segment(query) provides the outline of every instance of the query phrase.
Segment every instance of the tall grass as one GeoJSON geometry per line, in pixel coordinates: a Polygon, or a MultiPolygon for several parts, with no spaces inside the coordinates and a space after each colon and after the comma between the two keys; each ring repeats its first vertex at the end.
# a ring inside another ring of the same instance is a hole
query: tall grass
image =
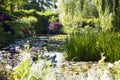
{"type": "Polygon", "coordinates": [[[73,59],[78,60],[90,61],[89,60],[95,61],[100,59],[101,57],[101,53],[104,53],[104,56],[106,56],[106,60],[112,62],[113,62],[120,59],[120,48],[119,50],[120,44],[120,33],[118,32],[102,32],[86,31],[88,32],[79,33],[71,34],[71,35],[67,37],[66,42],[66,43],[65,47],[68,55],[68,59],[71,60],[73,59]]]}

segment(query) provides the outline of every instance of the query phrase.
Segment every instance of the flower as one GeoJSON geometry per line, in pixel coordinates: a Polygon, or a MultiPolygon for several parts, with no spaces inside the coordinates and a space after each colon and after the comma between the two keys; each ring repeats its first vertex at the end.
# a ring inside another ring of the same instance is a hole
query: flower
{"type": "Polygon", "coordinates": [[[12,69],[12,66],[8,65],[4,66],[8,69],[12,69]]]}
{"type": "Polygon", "coordinates": [[[114,65],[112,63],[108,63],[108,68],[112,68],[114,65]]]}
{"type": "Polygon", "coordinates": [[[55,33],[60,33],[61,32],[62,24],[59,22],[51,22],[48,27],[49,30],[55,33]]]}

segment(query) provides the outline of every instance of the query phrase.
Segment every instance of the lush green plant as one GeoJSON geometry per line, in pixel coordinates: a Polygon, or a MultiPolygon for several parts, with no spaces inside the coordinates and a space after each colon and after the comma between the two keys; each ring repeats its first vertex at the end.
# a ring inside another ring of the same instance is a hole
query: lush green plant
{"type": "MultiPolygon", "coordinates": [[[[10,80],[36,80],[40,79],[44,80],[49,72],[48,72],[50,69],[50,63],[46,60],[48,59],[44,60],[41,60],[39,57],[38,61],[35,62],[31,61],[31,54],[29,52],[29,43],[27,43],[25,51],[24,50],[21,54],[21,60],[18,65],[13,68],[13,71],[10,76],[9,74],[10,77],[10,80]]],[[[39,56],[39,53],[38,54],[39,56]]]]}
{"type": "Polygon", "coordinates": [[[26,61],[22,61],[20,65],[17,65],[15,68],[15,72],[13,73],[14,77],[13,75],[14,79],[24,80],[27,79],[27,78],[30,73],[30,64],[29,60],[24,60],[26,61]]]}
{"type": "Polygon", "coordinates": [[[4,11],[4,13],[10,15],[10,19],[11,17],[12,21],[4,21],[0,23],[0,47],[2,47],[8,45],[8,42],[10,42],[14,39],[20,37],[25,37],[22,32],[23,29],[25,28],[29,30],[34,36],[35,33],[39,34],[40,33],[48,33],[48,27],[50,22],[53,21],[58,21],[58,17],[57,19],[56,16],[57,14],[54,12],[39,12],[35,10],[31,9],[32,10],[21,10],[14,12],[10,13],[10,12],[8,13],[4,11]],[[12,36],[10,31],[4,32],[4,28],[1,26],[3,26],[3,22],[9,26],[10,28],[14,33],[13,32],[12,36]],[[10,37],[12,38],[9,38],[10,37]]]}
{"type": "Polygon", "coordinates": [[[27,4],[27,0],[15,0],[17,1],[12,0],[8,1],[9,0],[3,0],[5,1],[0,0],[1,6],[0,4],[0,9],[2,9],[12,11],[17,10],[23,7],[20,7],[25,4],[26,2],[27,4]]]}
{"type": "MultiPolygon", "coordinates": [[[[51,18],[57,14],[53,12],[47,12],[41,13],[43,12],[38,12],[33,16],[37,17],[38,21],[38,22],[35,28],[37,34],[38,33],[48,33],[48,28],[50,21],[51,18]]],[[[55,20],[55,19],[54,18],[54,20],[55,20]]]]}
{"type": "Polygon", "coordinates": [[[74,32],[75,31],[79,32],[78,31],[78,30],[83,29],[85,30],[86,25],[87,26],[91,28],[98,29],[100,30],[99,20],[96,18],[92,19],[85,19],[78,21],[73,22],[75,23],[70,23],[65,26],[61,29],[63,29],[63,32],[70,34],[74,32]],[[72,27],[73,26],[75,27],[72,27]]]}
{"type": "Polygon", "coordinates": [[[69,35],[67,39],[66,40],[66,50],[68,55],[68,59],[83,60],[87,61],[92,60],[99,60],[100,58],[101,53],[104,53],[104,56],[106,56],[106,60],[109,61],[113,62],[120,59],[120,54],[119,56],[120,49],[119,51],[120,44],[119,39],[120,41],[120,33],[114,32],[100,32],[90,31],[86,31],[82,33],[78,32],[77,32],[74,34],[69,35]]]}
{"type": "Polygon", "coordinates": [[[34,0],[30,2],[23,6],[23,8],[29,10],[30,9],[34,9],[38,11],[45,11],[53,6],[52,1],[51,0],[43,1],[37,0],[39,1],[37,1],[34,0]]]}
{"type": "Polygon", "coordinates": [[[115,0],[109,0],[111,1],[107,0],[94,0],[94,4],[95,4],[99,14],[100,24],[100,25],[103,29],[104,30],[106,31],[106,29],[110,30],[112,28],[113,29],[114,27],[115,30],[119,30],[120,20],[120,15],[118,15],[120,12],[120,4],[119,0],[113,1],[115,0]]]}
{"type": "MultiPolygon", "coordinates": [[[[95,26],[97,24],[97,26],[101,27],[103,31],[112,30],[119,30],[120,20],[120,14],[119,16],[120,10],[120,6],[119,8],[120,2],[118,0],[114,1],[114,0],[107,1],[109,0],[89,0],[91,1],[85,0],[78,0],[80,1],[69,0],[67,1],[63,0],[61,1],[60,12],[60,17],[59,15],[60,20],[64,26],[65,27],[64,30],[66,32],[70,32],[72,31],[67,31],[65,30],[70,29],[72,30],[77,27],[82,27],[80,26],[84,20],[85,19],[94,19],[94,18],[98,19],[98,23],[96,23],[95,22],[95,26]]],[[[93,24],[94,22],[95,21],[91,21],[93,24]]]]}
{"type": "Polygon", "coordinates": [[[30,34],[34,33],[35,24],[37,23],[37,19],[35,17],[31,16],[27,17],[23,17],[19,19],[17,19],[17,20],[12,22],[11,25],[15,31],[16,32],[16,36],[18,36],[23,35],[22,31],[23,29],[27,29],[32,33],[30,34]]]}
{"type": "Polygon", "coordinates": [[[32,16],[36,18],[37,19],[37,23],[34,24],[35,28],[34,26],[34,30],[37,34],[46,33],[48,32],[48,27],[50,22],[54,21],[58,21],[58,18],[56,17],[57,13],[53,12],[39,12],[35,10],[31,9],[32,10],[25,10],[17,11],[16,10],[15,15],[19,17],[19,16],[22,17],[27,17],[32,16]]]}
{"type": "Polygon", "coordinates": [[[98,12],[95,6],[92,2],[93,1],[83,0],[76,1],[72,0],[67,1],[63,2],[65,1],[63,0],[61,2],[60,11],[59,19],[60,17],[60,23],[61,21],[64,27],[64,32],[69,32],[67,33],[72,32],[67,30],[74,30],[74,28],[79,27],[79,28],[83,27],[85,26],[89,24],[87,24],[86,23],[88,23],[87,20],[92,19],[91,22],[92,23],[94,23],[94,25],[99,24],[94,22],[94,20],[98,18],[98,12]],[[85,25],[83,26],[84,22],[85,22],[85,25]]]}
{"type": "Polygon", "coordinates": [[[120,66],[119,68],[120,64],[120,59],[119,61],[115,61],[115,63],[113,64],[109,63],[109,65],[108,65],[110,69],[109,72],[110,70],[110,75],[114,76],[114,80],[119,80],[120,78],[120,74],[119,76],[120,72],[120,66]],[[112,66],[109,66],[110,65],[112,66]]]}
{"type": "Polygon", "coordinates": [[[5,32],[3,27],[1,22],[0,24],[0,48],[7,46],[10,42],[12,42],[13,39],[14,41],[14,35],[13,37],[10,31],[5,32]],[[12,38],[9,38],[10,37],[12,38]]]}

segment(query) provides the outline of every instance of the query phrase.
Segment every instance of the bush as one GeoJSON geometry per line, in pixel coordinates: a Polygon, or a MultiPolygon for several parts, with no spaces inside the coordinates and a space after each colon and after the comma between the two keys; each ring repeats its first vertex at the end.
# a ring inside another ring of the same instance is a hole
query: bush
{"type": "Polygon", "coordinates": [[[53,12],[39,12],[35,10],[31,9],[32,10],[24,10],[18,11],[14,13],[15,15],[21,18],[22,17],[27,17],[32,16],[36,18],[37,19],[37,23],[34,24],[35,27],[33,28],[35,29],[34,32],[35,30],[37,34],[39,34],[44,33],[42,34],[48,33],[48,27],[50,22],[53,21],[58,21],[58,18],[56,18],[57,13],[53,12]]]}
{"type": "MultiPolygon", "coordinates": [[[[37,23],[37,19],[35,17],[31,16],[27,17],[23,17],[19,19],[17,19],[17,20],[12,22],[11,25],[16,32],[16,36],[23,36],[22,30],[25,29],[26,29],[32,33],[34,33],[35,24],[37,23]]],[[[29,34],[30,34],[30,33],[29,32],[29,34]]]]}
{"type": "Polygon", "coordinates": [[[62,24],[59,22],[51,22],[48,27],[51,34],[52,33],[56,33],[57,34],[62,33],[61,28],[62,30],[62,24]]]}
{"type": "MultiPolygon", "coordinates": [[[[7,46],[11,41],[12,43],[12,40],[16,39],[14,37],[14,33],[13,35],[14,31],[15,30],[11,29],[11,27],[9,25],[5,28],[4,29],[3,23],[2,21],[0,24],[0,49],[3,47],[7,46]],[[8,29],[8,27],[9,27],[9,28],[8,29]]],[[[4,23],[5,24],[9,23],[7,22],[8,23],[4,23]]]]}
{"type": "Polygon", "coordinates": [[[55,19],[55,17],[54,16],[56,16],[56,13],[53,12],[44,12],[43,14],[42,12],[36,12],[36,14],[34,16],[37,17],[38,20],[38,22],[35,29],[37,34],[40,34],[42,33],[45,34],[48,33],[48,26],[49,26],[49,24],[53,20],[54,21],[58,19],[55,19]],[[53,19],[54,18],[54,19],[53,19]]]}
{"type": "Polygon", "coordinates": [[[92,18],[90,19],[76,20],[76,21],[66,24],[63,28],[63,32],[70,34],[75,31],[76,31],[76,27],[77,29],[82,28],[84,29],[87,25],[88,26],[91,28],[96,28],[94,29],[98,28],[97,29],[99,28],[100,30],[99,21],[97,18],[92,18]],[[74,27],[73,28],[73,26],[74,26],[74,27]]]}
{"type": "Polygon", "coordinates": [[[116,32],[102,32],[86,31],[88,32],[78,33],[72,34],[69,36],[68,37],[66,40],[66,45],[65,47],[68,55],[68,59],[70,60],[72,59],[79,60],[88,61],[92,60],[93,61],[100,60],[101,54],[102,53],[104,53],[104,56],[106,56],[106,61],[114,62],[115,61],[120,59],[120,51],[119,46],[120,48],[120,41],[119,43],[120,37],[120,33],[116,32]]]}

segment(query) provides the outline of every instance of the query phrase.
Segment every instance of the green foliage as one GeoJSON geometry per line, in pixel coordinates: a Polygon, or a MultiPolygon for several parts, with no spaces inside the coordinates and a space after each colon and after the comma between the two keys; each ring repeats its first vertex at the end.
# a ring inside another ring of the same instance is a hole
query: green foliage
{"type": "Polygon", "coordinates": [[[23,10],[15,11],[13,14],[19,18],[20,17],[24,17],[31,16],[37,11],[35,9],[32,9],[28,10],[23,10]]]}
{"type": "Polygon", "coordinates": [[[84,5],[82,13],[83,18],[95,18],[93,17],[98,18],[99,17],[97,9],[95,5],[91,2],[86,1],[85,0],[84,5]]]}
{"type": "Polygon", "coordinates": [[[74,58],[76,59],[74,60],[82,60],[86,61],[93,60],[99,60],[100,58],[101,53],[104,53],[104,56],[106,56],[106,60],[112,62],[113,62],[120,59],[120,54],[119,56],[120,50],[119,51],[120,44],[119,39],[120,41],[120,33],[114,32],[99,32],[89,31],[85,31],[82,33],[78,33],[72,34],[69,36],[68,37],[66,40],[66,48],[68,56],[69,61],[70,60],[74,58]]]}
{"type": "Polygon", "coordinates": [[[43,1],[39,0],[38,1],[36,0],[32,0],[31,2],[27,3],[25,3],[27,4],[23,6],[23,8],[29,10],[30,9],[34,9],[38,11],[45,11],[53,6],[53,5],[51,1],[52,0],[45,0],[47,1],[41,0],[43,1]]]}
{"type": "Polygon", "coordinates": [[[14,75],[16,75],[15,79],[18,80],[16,79],[20,80],[24,80],[27,79],[28,75],[29,77],[30,71],[30,61],[28,60],[24,60],[26,61],[22,61],[21,64],[15,67],[15,71],[14,75]]]}
{"type": "Polygon", "coordinates": [[[30,30],[33,34],[35,25],[37,23],[37,19],[35,17],[31,16],[27,17],[23,17],[19,19],[17,19],[17,20],[12,22],[11,25],[16,32],[16,36],[24,34],[22,32],[22,31],[25,27],[26,29],[30,30]]]}
{"type": "MultiPolygon", "coordinates": [[[[58,17],[55,16],[51,16],[49,20],[49,22],[56,22],[57,21],[58,22],[59,21],[58,17]]],[[[57,14],[56,13],[56,15],[57,15],[57,14]]]]}
{"type": "Polygon", "coordinates": [[[11,34],[11,32],[10,31],[6,32],[4,32],[4,28],[2,27],[2,23],[0,23],[0,48],[7,46],[14,38],[11,34]]]}
{"type": "Polygon", "coordinates": [[[112,63],[111,70],[112,68],[111,75],[115,77],[114,78],[115,80],[119,80],[120,78],[119,74],[120,72],[119,68],[120,69],[119,65],[120,67],[120,59],[119,61],[115,61],[115,63],[113,65],[112,63]]]}
{"type": "Polygon", "coordinates": [[[104,15],[100,17],[99,22],[100,20],[100,26],[102,29],[102,31],[108,31],[109,29],[109,31],[115,28],[113,26],[113,22],[114,18],[113,20],[113,14],[104,14],[104,15]]]}
{"type": "Polygon", "coordinates": [[[120,22],[120,14],[119,16],[120,10],[120,5],[119,7],[120,3],[119,0],[114,0],[116,1],[112,0],[78,0],[80,1],[68,0],[66,1],[64,0],[61,1],[60,12],[60,20],[64,26],[65,27],[64,30],[66,32],[73,32],[71,31],[67,31],[65,30],[70,29],[72,30],[77,27],[82,27],[80,26],[79,26],[84,19],[93,19],[95,18],[99,20],[99,27],[101,27],[103,31],[112,30],[119,30],[120,22]],[[72,26],[70,25],[68,24],[72,24],[72,26]]]}
{"type": "Polygon", "coordinates": [[[29,3],[25,3],[27,4],[23,5],[23,8],[27,10],[34,9],[38,11],[42,11],[43,9],[39,7],[39,3],[36,3],[35,0],[29,3]]]}
{"type": "MultiPolygon", "coordinates": [[[[36,31],[36,33],[47,33],[48,32],[48,28],[50,21],[50,19],[54,17],[55,15],[56,17],[56,13],[52,12],[47,12],[41,13],[43,12],[38,12],[33,16],[37,17],[38,21],[38,22],[35,29],[36,31]]],[[[55,19],[54,18],[54,20],[55,20],[55,19]]]]}
{"type": "Polygon", "coordinates": [[[120,19],[120,15],[118,15],[120,12],[120,6],[119,6],[120,4],[119,0],[94,0],[94,4],[95,4],[99,14],[100,24],[100,25],[103,29],[104,31],[112,29],[119,30],[120,21],[119,17],[120,19]]]}
{"type": "Polygon", "coordinates": [[[70,23],[63,27],[63,32],[71,34],[72,33],[75,31],[77,31],[77,32],[81,29],[85,29],[86,26],[91,27],[89,28],[100,29],[99,20],[95,18],[93,19],[83,19],[79,21],[75,21],[74,23],[70,23]]]}
{"type": "Polygon", "coordinates": [[[39,34],[44,33],[48,33],[48,27],[50,22],[54,21],[58,21],[58,17],[57,19],[56,16],[59,15],[54,12],[39,12],[35,10],[31,9],[32,10],[21,10],[13,12],[6,11],[2,12],[4,11],[1,12],[7,15],[11,18],[11,21],[4,21],[0,23],[0,48],[3,47],[3,43],[5,47],[8,43],[9,42],[13,41],[15,38],[24,37],[26,36],[24,35],[23,35],[22,31],[24,28],[28,29],[31,33],[33,36],[35,33],[39,34]],[[6,32],[4,32],[4,30],[2,26],[3,26],[3,23],[7,24],[15,33],[12,36],[10,31],[6,32]],[[12,38],[9,38],[10,37],[12,38]]]}
{"type": "MultiPolygon", "coordinates": [[[[11,75],[8,75],[12,78],[9,80],[39,80],[37,79],[47,80],[45,79],[47,75],[48,74],[50,73],[48,72],[50,69],[50,63],[46,60],[41,60],[39,57],[38,61],[34,62],[30,60],[31,56],[31,54],[29,52],[29,44],[27,44],[27,46],[25,50],[25,52],[24,50],[21,54],[21,60],[18,65],[13,68],[13,73],[12,71],[11,75]]],[[[39,53],[38,54],[39,56],[39,53]]]]}
{"type": "Polygon", "coordinates": [[[10,32],[6,32],[2,31],[4,32],[0,32],[0,48],[7,46],[10,42],[13,42],[11,41],[15,38],[14,37],[13,38],[10,32]],[[11,37],[11,38],[10,39],[10,37],[11,37]]]}
{"type": "MultiPolygon", "coordinates": [[[[86,21],[86,19],[94,19],[98,17],[98,12],[95,6],[92,2],[93,1],[83,0],[76,1],[72,0],[68,0],[64,2],[64,1],[65,0],[61,1],[60,14],[59,19],[60,17],[60,23],[61,21],[64,27],[65,27],[64,30],[65,32],[69,32],[69,31],[65,31],[68,29],[66,28],[73,30],[75,29],[73,28],[80,27],[82,27],[80,26],[85,23],[81,23],[83,22],[88,23],[84,21],[86,21]]],[[[90,22],[95,23],[93,21],[90,22]]],[[[73,31],[70,31],[70,33],[71,32],[73,31]]]]}
{"type": "MultiPolygon", "coordinates": [[[[46,33],[48,32],[48,27],[50,22],[53,21],[58,21],[58,18],[57,20],[55,16],[58,15],[54,12],[39,12],[35,10],[31,9],[32,10],[26,10],[16,11],[15,14],[17,16],[24,17],[28,17],[32,16],[36,18],[37,20],[36,24],[35,22],[33,26],[35,26],[34,29],[34,30],[37,34],[46,33]]],[[[36,21],[35,18],[34,20],[36,21]]]]}
{"type": "Polygon", "coordinates": [[[1,5],[0,3],[0,9],[11,11],[17,10],[20,9],[22,5],[23,5],[28,1],[26,0],[0,0],[1,5]]]}

